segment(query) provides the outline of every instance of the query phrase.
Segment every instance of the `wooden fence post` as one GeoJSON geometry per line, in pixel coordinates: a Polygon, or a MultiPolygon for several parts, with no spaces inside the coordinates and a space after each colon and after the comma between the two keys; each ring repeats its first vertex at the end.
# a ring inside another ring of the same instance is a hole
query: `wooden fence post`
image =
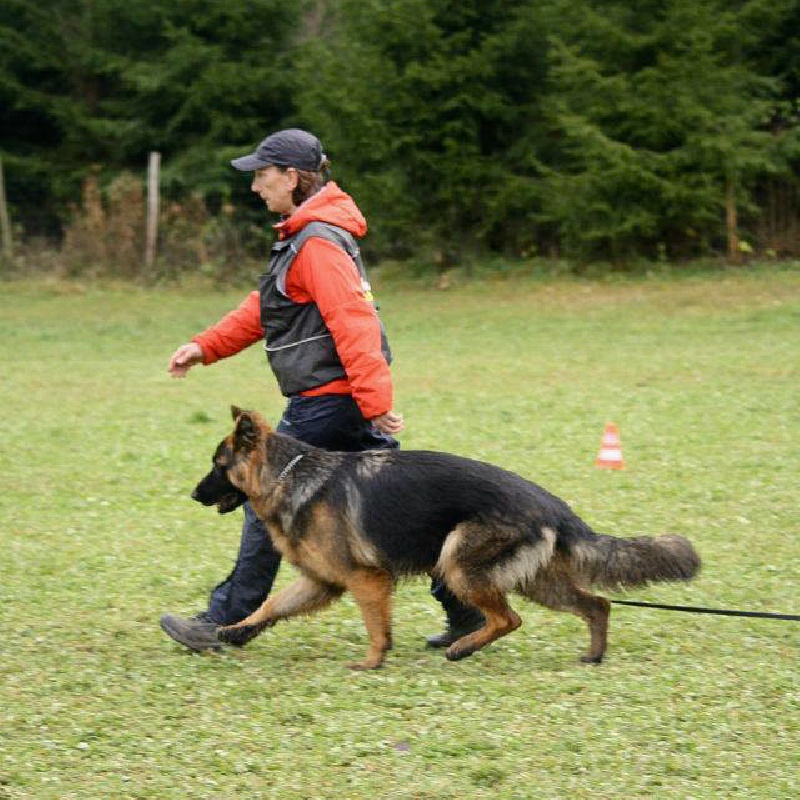
{"type": "Polygon", "coordinates": [[[10,263],[13,257],[13,249],[12,234],[6,196],[2,162],[0,158],[0,238],[2,238],[2,254],[3,260],[10,263]]]}
{"type": "Polygon", "coordinates": [[[160,153],[154,151],[149,154],[148,172],[147,219],[145,264],[148,269],[152,268],[155,262],[160,202],[160,153]]]}

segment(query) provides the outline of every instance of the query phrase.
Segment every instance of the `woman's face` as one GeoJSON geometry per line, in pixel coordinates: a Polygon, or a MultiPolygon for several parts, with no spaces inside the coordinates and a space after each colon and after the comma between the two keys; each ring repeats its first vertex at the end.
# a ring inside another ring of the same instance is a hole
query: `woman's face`
{"type": "Polygon", "coordinates": [[[281,214],[291,214],[295,208],[292,198],[292,193],[297,184],[297,173],[295,169],[289,167],[284,171],[274,166],[269,166],[255,172],[251,186],[251,190],[257,194],[265,203],[270,211],[281,214]]]}

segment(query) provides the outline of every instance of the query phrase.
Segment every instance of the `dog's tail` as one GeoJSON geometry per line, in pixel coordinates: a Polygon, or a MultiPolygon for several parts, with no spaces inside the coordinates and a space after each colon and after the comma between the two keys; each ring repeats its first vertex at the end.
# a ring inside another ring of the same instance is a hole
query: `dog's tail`
{"type": "Polygon", "coordinates": [[[589,538],[581,538],[569,547],[572,564],[586,584],[613,590],[628,587],[642,586],[652,582],[688,581],[695,576],[701,565],[700,558],[692,544],[682,536],[668,535],[652,537],[619,538],[603,535],[599,535],[589,538]]]}

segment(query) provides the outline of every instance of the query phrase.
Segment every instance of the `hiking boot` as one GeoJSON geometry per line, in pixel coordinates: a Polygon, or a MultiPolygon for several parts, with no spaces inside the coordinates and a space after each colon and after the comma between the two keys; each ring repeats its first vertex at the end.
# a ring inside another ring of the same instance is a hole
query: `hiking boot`
{"type": "Polygon", "coordinates": [[[171,614],[164,614],[160,619],[160,625],[164,632],[174,640],[194,651],[199,652],[209,650],[220,651],[223,647],[223,643],[217,636],[218,625],[212,620],[207,612],[202,612],[192,617],[186,618],[171,614]]]}
{"type": "Polygon", "coordinates": [[[426,645],[431,648],[446,648],[462,637],[476,631],[484,625],[485,619],[479,611],[472,609],[466,609],[464,613],[459,614],[457,618],[448,618],[445,630],[439,634],[427,637],[426,645]]]}

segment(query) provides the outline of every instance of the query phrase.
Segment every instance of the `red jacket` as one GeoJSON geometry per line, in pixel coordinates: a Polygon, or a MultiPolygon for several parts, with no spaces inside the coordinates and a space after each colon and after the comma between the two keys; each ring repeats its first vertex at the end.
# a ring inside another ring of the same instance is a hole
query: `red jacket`
{"type": "MultiPolygon", "coordinates": [[[[358,269],[350,257],[337,245],[313,236],[302,247],[287,273],[286,290],[290,299],[299,303],[315,302],[333,338],[347,377],[302,393],[308,396],[331,394],[352,394],[365,418],[372,419],[392,409],[392,383],[389,368],[381,352],[380,330],[376,311],[362,286],[358,269]]],[[[260,299],[258,291],[253,291],[239,306],[214,325],[192,339],[203,350],[203,363],[208,364],[233,355],[265,337],[260,318],[260,299]]],[[[357,237],[363,237],[367,228],[364,218],[352,199],[334,183],[327,183],[324,188],[299,206],[293,214],[275,226],[280,238],[295,234],[310,221],[320,221],[339,226],[357,237]]]]}

